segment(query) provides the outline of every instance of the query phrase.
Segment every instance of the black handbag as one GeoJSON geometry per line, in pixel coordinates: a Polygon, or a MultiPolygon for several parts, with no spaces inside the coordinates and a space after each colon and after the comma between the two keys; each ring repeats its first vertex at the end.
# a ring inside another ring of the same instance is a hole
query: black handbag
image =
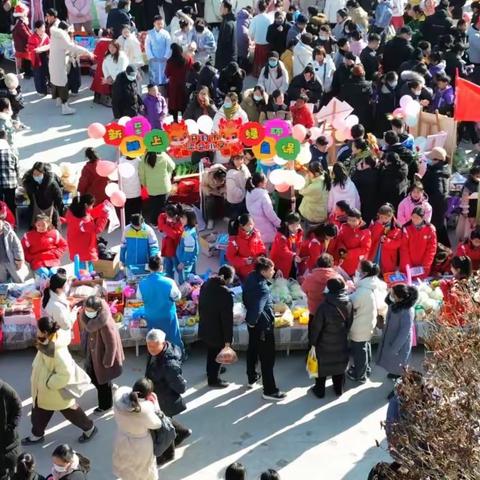
{"type": "Polygon", "coordinates": [[[153,448],[155,457],[160,457],[173,443],[176,437],[176,432],[171,419],[164,414],[160,412],[158,415],[162,422],[162,426],[155,430],[150,430],[152,438],[153,444],[153,448]]]}

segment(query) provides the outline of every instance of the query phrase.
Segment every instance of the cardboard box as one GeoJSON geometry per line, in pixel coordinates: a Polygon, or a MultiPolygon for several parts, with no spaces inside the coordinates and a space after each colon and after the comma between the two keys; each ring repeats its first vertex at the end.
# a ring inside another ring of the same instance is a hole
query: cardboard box
{"type": "Polygon", "coordinates": [[[105,279],[114,279],[117,275],[120,270],[119,254],[117,253],[113,260],[100,260],[93,262],[94,269],[97,273],[102,275],[105,279]]]}

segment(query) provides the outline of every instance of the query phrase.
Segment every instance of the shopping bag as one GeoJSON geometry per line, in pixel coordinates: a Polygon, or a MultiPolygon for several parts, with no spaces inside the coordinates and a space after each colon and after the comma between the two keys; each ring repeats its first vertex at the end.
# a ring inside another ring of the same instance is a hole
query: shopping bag
{"type": "Polygon", "coordinates": [[[162,426],[158,429],[154,430],[150,430],[152,438],[154,453],[155,457],[159,457],[174,443],[176,436],[176,432],[171,419],[161,412],[158,415],[162,422],[162,426]]]}
{"type": "Polygon", "coordinates": [[[316,355],[316,351],[314,346],[312,346],[308,354],[306,365],[306,369],[309,376],[309,378],[318,378],[318,363],[316,355]]]}
{"type": "Polygon", "coordinates": [[[216,358],[216,362],[220,364],[231,364],[235,363],[238,359],[236,352],[230,347],[224,347],[217,356],[216,358]]]}

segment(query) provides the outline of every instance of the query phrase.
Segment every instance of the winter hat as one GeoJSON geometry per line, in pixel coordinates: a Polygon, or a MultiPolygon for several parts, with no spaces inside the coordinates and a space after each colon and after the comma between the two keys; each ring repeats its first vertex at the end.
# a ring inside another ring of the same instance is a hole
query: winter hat
{"type": "Polygon", "coordinates": [[[337,294],[341,292],[345,289],[345,284],[342,278],[332,278],[328,280],[326,285],[329,292],[333,294],[337,294]]]}
{"type": "Polygon", "coordinates": [[[433,160],[436,160],[445,161],[447,157],[447,153],[445,149],[441,147],[435,147],[428,153],[427,157],[433,160]]]}
{"type": "Polygon", "coordinates": [[[13,12],[13,16],[16,17],[24,17],[28,16],[29,11],[28,7],[21,3],[18,3],[15,7],[13,12]]]}
{"type": "Polygon", "coordinates": [[[15,73],[9,73],[5,75],[4,79],[5,85],[9,90],[13,90],[17,88],[19,86],[19,82],[18,77],[15,73]]]}

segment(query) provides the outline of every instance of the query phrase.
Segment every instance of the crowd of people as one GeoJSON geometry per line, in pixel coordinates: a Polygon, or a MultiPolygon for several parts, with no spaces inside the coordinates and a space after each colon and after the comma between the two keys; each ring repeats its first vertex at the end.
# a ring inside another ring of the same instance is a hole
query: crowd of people
{"type": "MultiPolygon", "coordinates": [[[[18,116],[26,106],[18,78],[33,76],[35,90],[42,98],[50,93],[65,116],[75,113],[68,100],[80,91],[82,58],[93,64],[92,101],[112,109],[114,119],[144,115],[154,128],[162,128],[168,116],[178,121],[210,116],[215,132],[222,119],[259,122],[278,118],[303,127],[311,160],[298,170],[306,180],[292,204],[292,191],[276,191],[269,179],[269,170],[250,148],[227,158],[216,152],[193,152],[192,161],[206,165],[200,186],[207,231],[228,221],[227,263],[203,283],[199,296],[199,337],[205,344],[208,388],[228,388],[219,354],[234,348],[232,283],[241,284],[248,331],[246,382],[250,388],[261,382],[265,401],[280,401],[288,397],[275,382],[275,315],[270,283],[275,276],[296,279],[306,295],[309,310],[308,343],[319,365],[311,394],[324,399],[327,378],[331,377],[335,396],[343,395],[347,379],[354,385],[367,383],[373,367],[371,343],[375,330],[383,330],[375,362],[395,381],[409,364],[413,343],[417,280],[438,278],[446,309],[462,308],[455,303],[455,285],[480,268],[480,230],[478,214],[480,156],[471,163],[455,212],[450,207],[452,160],[442,146],[420,153],[405,118],[394,114],[404,96],[412,97],[424,112],[453,116],[456,78],[463,77],[480,84],[480,3],[459,1],[367,1],[289,2],[282,0],[250,2],[162,2],[109,2],[105,25],[95,29],[92,0],[5,4],[0,14],[0,30],[12,33],[19,76],[0,70],[0,283],[22,283],[28,275],[49,280],[44,290],[31,381],[32,400],[31,433],[20,442],[18,430],[22,402],[12,387],[0,381],[0,479],[11,480],[42,479],[31,454],[20,449],[44,442],[47,425],[56,411],[81,430],[79,444],[93,440],[98,429],[76,402],[91,382],[97,390],[96,416],[113,410],[118,431],[114,442],[113,473],[124,480],[157,480],[159,466],[174,459],[176,449],[193,433],[175,418],[187,408],[182,396],[188,386],[181,369],[186,356],[175,304],[181,297],[179,286],[196,271],[200,251],[197,213],[193,208],[169,202],[176,163],[168,153],[147,152],[142,158],[122,156],[118,162],[133,165],[134,174],[122,179],[126,225],[122,235],[119,260],[124,267],[148,264],[149,274],[138,284],[148,326],[146,374],[130,387],[112,384],[121,377],[126,357],[107,302],[96,295],[72,307],[67,298],[69,280],[63,264],[64,254],[88,269],[99,257],[98,236],[106,230],[112,208],[105,191],[109,179],[98,174],[99,155],[89,146],[72,204],[65,206],[62,181],[47,163],[37,162],[20,177],[21,158],[15,133],[26,128],[18,116]],[[358,120],[333,155],[329,137],[311,135],[318,124],[316,113],[334,97],[349,104],[358,120]],[[74,361],[68,348],[77,318],[83,331],[85,360],[83,368],[74,361]],[[28,231],[20,237],[16,215],[16,192],[20,186],[29,200],[28,231]],[[97,36],[93,52],[78,44],[78,35],[97,36]],[[455,236],[446,229],[451,218],[458,220],[455,236]],[[390,276],[402,273],[402,281],[392,283],[390,276]],[[141,191],[148,191],[148,210],[141,191]]],[[[84,480],[90,468],[89,461],[66,444],[53,449],[51,480],[84,480]]],[[[478,128],[475,122],[460,122],[457,136],[479,148],[478,128]]],[[[225,479],[246,479],[245,466],[235,463],[226,468],[225,479]]],[[[273,469],[262,473],[261,480],[281,478],[273,469]]]]}

